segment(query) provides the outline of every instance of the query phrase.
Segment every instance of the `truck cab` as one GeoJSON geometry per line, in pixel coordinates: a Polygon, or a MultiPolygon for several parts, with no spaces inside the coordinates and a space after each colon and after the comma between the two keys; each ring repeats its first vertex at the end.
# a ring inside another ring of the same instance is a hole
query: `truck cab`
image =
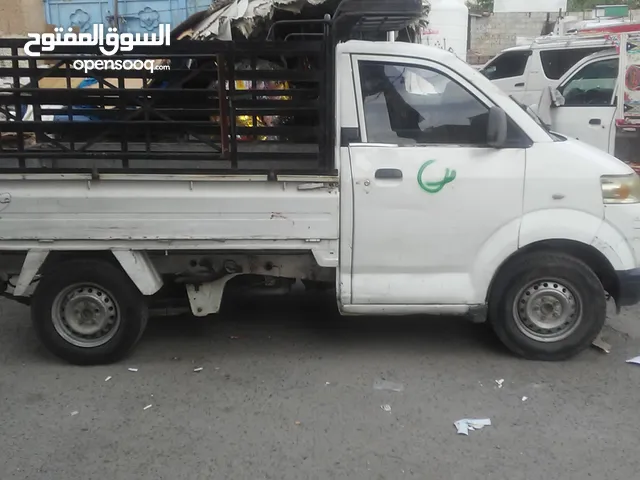
{"type": "MultiPolygon", "coordinates": [[[[408,307],[427,298],[438,303],[481,305],[501,268],[525,252],[552,245],[570,245],[580,250],[582,245],[599,245],[599,235],[610,228],[604,220],[605,202],[596,191],[587,192],[610,175],[635,183],[632,170],[611,156],[546,131],[514,101],[471,68],[446,53],[419,46],[349,42],[338,47],[339,69],[353,71],[354,80],[341,78],[339,113],[342,140],[349,131],[358,132],[358,137],[348,142],[343,141],[340,156],[341,172],[351,176],[350,182],[342,182],[342,198],[352,198],[355,225],[343,251],[353,252],[351,271],[341,285],[351,285],[351,298],[342,298],[347,310],[364,311],[367,304],[380,305],[398,301],[406,305],[396,310],[422,310],[422,306],[408,307]],[[433,88],[410,91],[410,76],[418,77],[433,88]],[[402,249],[385,258],[375,254],[389,245],[403,245],[402,249]],[[375,86],[383,71],[389,86],[375,86]],[[492,135],[502,120],[506,128],[497,137],[492,135]]],[[[639,252],[628,249],[630,264],[613,268],[632,268],[639,252]]],[[[441,311],[453,311],[441,305],[441,311]]]]}

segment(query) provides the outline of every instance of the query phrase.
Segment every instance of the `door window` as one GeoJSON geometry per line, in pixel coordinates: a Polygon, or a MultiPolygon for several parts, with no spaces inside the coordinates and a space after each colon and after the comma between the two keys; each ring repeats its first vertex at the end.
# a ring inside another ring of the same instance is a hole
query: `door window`
{"type": "Polygon", "coordinates": [[[480,71],[490,80],[497,80],[501,79],[519,77],[524,74],[528,60],[532,52],[529,50],[506,52],[500,55],[480,71]]]}
{"type": "Polygon", "coordinates": [[[564,97],[566,106],[612,106],[619,70],[617,58],[595,62],[587,65],[580,70],[563,86],[559,90],[564,97]]]}
{"type": "MultiPolygon", "coordinates": [[[[360,61],[359,65],[367,143],[381,143],[405,146],[409,145],[450,144],[486,147],[488,142],[488,130],[489,108],[460,84],[449,77],[433,69],[386,62],[360,61]]],[[[528,138],[515,123],[509,119],[508,128],[508,144],[519,149],[528,138]]]]}
{"type": "Polygon", "coordinates": [[[453,144],[486,145],[489,109],[455,81],[431,69],[412,67],[397,64],[360,61],[360,72],[366,130],[369,143],[382,143],[403,145],[420,144],[453,144]]]}
{"type": "Polygon", "coordinates": [[[601,47],[543,50],[540,51],[541,60],[546,78],[553,80],[558,80],[572,67],[584,58],[594,53],[601,51],[607,47],[603,46],[601,47]]]}

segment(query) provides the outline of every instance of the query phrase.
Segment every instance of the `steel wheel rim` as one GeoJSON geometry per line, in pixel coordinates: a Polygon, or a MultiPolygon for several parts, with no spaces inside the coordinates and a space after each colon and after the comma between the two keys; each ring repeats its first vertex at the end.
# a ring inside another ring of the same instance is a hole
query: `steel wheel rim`
{"type": "Polygon", "coordinates": [[[513,313],[518,329],[529,338],[536,341],[547,343],[562,341],[574,333],[582,321],[582,300],[574,288],[568,282],[555,279],[536,280],[519,291],[515,298],[513,313]]]}
{"type": "Polygon", "coordinates": [[[75,346],[82,348],[95,348],[103,345],[110,341],[116,334],[121,322],[120,308],[110,292],[96,284],[88,283],[70,285],[60,292],[54,300],[51,313],[54,327],[59,335],[66,341],[75,346]]]}

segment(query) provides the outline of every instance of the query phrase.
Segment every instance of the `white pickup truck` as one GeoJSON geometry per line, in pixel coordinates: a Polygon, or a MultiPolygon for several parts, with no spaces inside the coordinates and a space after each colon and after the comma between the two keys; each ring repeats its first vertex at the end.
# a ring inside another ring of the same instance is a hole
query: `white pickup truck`
{"type": "MultiPolygon", "coordinates": [[[[103,149],[92,170],[77,169],[77,162],[91,149],[77,150],[78,136],[63,142],[59,136],[96,130],[102,138],[109,127],[131,137],[133,109],[122,109],[128,120],[112,120],[116,107],[103,122],[7,121],[0,123],[5,138],[0,155],[0,275],[5,296],[31,305],[32,318],[39,337],[54,354],[76,364],[115,362],[130,351],[143,335],[151,302],[173,290],[187,297],[194,316],[216,314],[228,281],[247,275],[335,286],[337,304],[344,315],[468,315],[478,322],[488,320],[501,340],[513,353],[530,359],[557,360],[569,358],[588,347],[605,325],[607,292],[622,307],[640,302],[640,178],[625,163],[588,145],[550,132],[481,74],[446,51],[414,44],[349,41],[332,46],[327,113],[326,133],[333,143],[320,154],[332,163],[325,172],[215,173],[169,169],[144,171],[130,163],[114,170],[107,161],[136,161],[145,151],[103,149]],[[58,132],[44,145],[37,139],[46,131],[58,132]],[[56,147],[61,153],[44,158],[43,150],[56,147]],[[31,145],[23,132],[36,132],[31,145]]],[[[71,95],[85,95],[80,113],[97,116],[101,107],[86,107],[95,91],[55,89],[58,104],[72,104],[71,95]]],[[[53,101],[53,94],[31,87],[23,97],[14,90],[0,105],[53,101]]],[[[231,131],[225,142],[248,131],[224,123],[231,131]]],[[[292,88],[285,100],[291,110],[299,107],[292,88]]],[[[234,96],[229,114],[239,113],[244,104],[234,96]]],[[[114,105],[131,93],[119,86],[114,105]]],[[[166,149],[154,153],[162,163],[168,160],[166,149]]],[[[162,107],[163,116],[179,114],[176,109],[162,107]]],[[[271,101],[255,100],[269,113],[271,101]]],[[[190,119],[171,128],[200,124],[190,119]]],[[[157,131],[165,123],[146,119],[157,131]]]]}

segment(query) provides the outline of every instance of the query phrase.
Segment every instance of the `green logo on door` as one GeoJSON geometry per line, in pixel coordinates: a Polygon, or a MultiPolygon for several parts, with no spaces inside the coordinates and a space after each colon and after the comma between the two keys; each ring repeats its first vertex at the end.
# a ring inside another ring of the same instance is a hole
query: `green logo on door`
{"type": "Polygon", "coordinates": [[[431,160],[424,163],[419,170],[417,178],[418,183],[421,188],[428,193],[433,194],[438,193],[443,190],[446,185],[453,182],[456,178],[457,174],[456,170],[452,170],[447,168],[443,179],[439,181],[431,182],[425,182],[423,179],[423,175],[426,169],[430,166],[436,162],[436,160],[431,160]]]}

